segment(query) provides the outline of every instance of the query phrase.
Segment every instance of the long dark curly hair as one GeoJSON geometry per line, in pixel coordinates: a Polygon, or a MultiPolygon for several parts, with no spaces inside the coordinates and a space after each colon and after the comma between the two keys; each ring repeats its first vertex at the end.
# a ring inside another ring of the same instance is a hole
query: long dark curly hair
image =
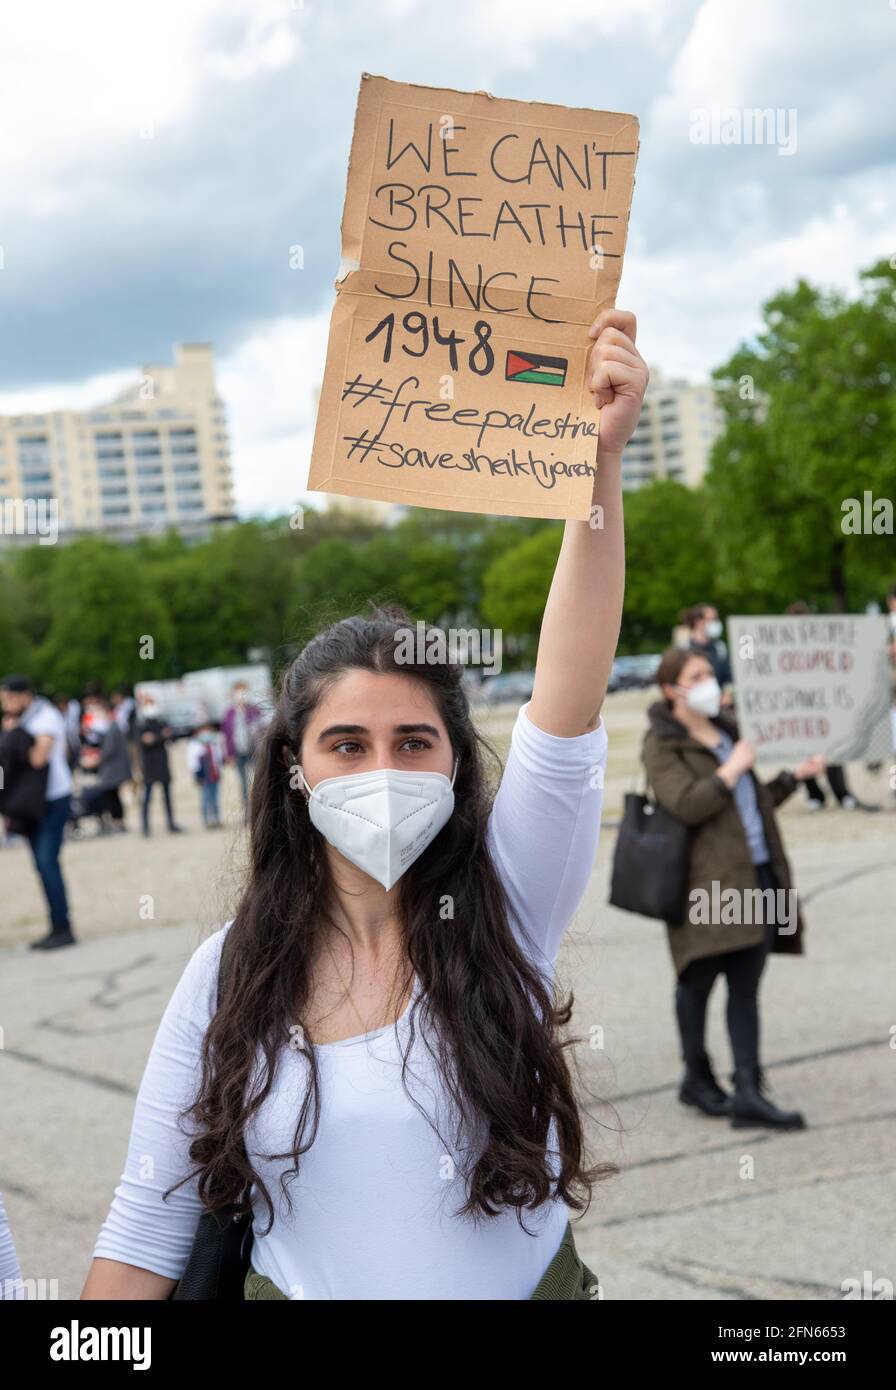
{"type": "MultiPolygon", "coordinates": [[[[565,1052],[575,1041],[559,1036],[571,1018],[573,997],[560,1002],[521,948],[510,926],[511,909],[488,852],[486,834],[492,795],[485,763],[498,758],[474,727],[458,664],[398,662],[400,629],[407,633],[412,620],[399,608],[379,607],[326,628],[301,651],[283,677],[276,711],[260,745],[250,804],[250,862],[247,884],[222,948],[216,1010],[204,1039],[199,1094],[182,1118],[192,1120],[190,1153],[201,1199],[208,1210],[244,1205],[250,1182],[267,1207],[269,1232],[275,1213],[270,1195],[249,1161],[243,1142],[247,1126],[271,1092],[282,1052],[309,1001],[311,967],[324,934],[333,929],[327,910],[332,889],[327,854],[289,767],[298,755],[308,718],[331,685],[352,670],[401,674],[427,689],[447,728],[457,765],[454,813],[424,853],[408,868],[398,882],[396,907],[402,927],[407,990],[416,974],[422,986],[411,1006],[408,1051],[417,1035],[425,1036],[461,1125],[480,1137],[464,1172],[466,1199],[456,1214],[481,1219],[515,1207],[518,1218],[556,1196],[577,1212],[587,1209],[595,1182],[618,1171],[613,1163],[586,1167],[584,1131],[565,1052]],[[454,900],[452,930],[433,930],[446,894],[454,900]],[[556,1123],[556,1153],[549,1145],[551,1121],[556,1123]]],[[[313,1047],[306,1047],[309,1079],[289,1153],[270,1157],[291,1160],[281,1177],[283,1192],[315,1138],[320,1116],[319,1074],[313,1047]]]]}

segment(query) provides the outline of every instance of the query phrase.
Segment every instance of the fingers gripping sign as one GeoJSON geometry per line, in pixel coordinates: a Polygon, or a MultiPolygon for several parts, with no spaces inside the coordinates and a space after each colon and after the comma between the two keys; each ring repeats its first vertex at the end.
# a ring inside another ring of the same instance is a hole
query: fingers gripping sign
{"type": "Polygon", "coordinates": [[[599,441],[599,452],[619,454],[628,441],[638,422],[649,377],[647,365],[635,346],[637,327],[635,315],[624,310],[608,309],[598,315],[588,333],[594,341],[588,369],[588,387],[601,414],[599,441]]]}

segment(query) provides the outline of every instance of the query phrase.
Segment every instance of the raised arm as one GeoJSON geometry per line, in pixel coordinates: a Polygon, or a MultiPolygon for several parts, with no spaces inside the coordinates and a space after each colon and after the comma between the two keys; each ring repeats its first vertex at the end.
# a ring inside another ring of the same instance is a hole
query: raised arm
{"type": "Polygon", "coordinates": [[[589,332],[595,341],[591,356],[589,387],[600,410],[598,461],[591,521],[568,521],[542,621],[533,692],[527,715],[543,731],[562,737],[574,737],[597,727],[619,634],[624,590],[624,530],[621,485],[621,453],[637,424],[649,375],[647,366],[635,347],[636,321],[633,314],[610,309],[599,316],[589,332]]]}

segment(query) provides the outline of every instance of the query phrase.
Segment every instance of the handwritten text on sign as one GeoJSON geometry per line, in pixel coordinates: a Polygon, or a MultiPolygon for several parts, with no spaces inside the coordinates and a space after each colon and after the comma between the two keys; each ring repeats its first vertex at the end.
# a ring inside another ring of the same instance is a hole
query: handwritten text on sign
{"type": "Polygon", "coordinates": [[[360,88],[343,221],[343,259],[347,267],[333,312],[309,486],[327,491],[437,507],[527,515],[588,517],[595,473],[599,416],[585,387],[589,326],[600,309],[614,302],[622,264],[638,140],[636,118],[407,85],[366,76],[360,88]]]}
{"type": "Polygon", "coordinates": [[[816,752],[835,764],[869,756],[887,756],[890,700],[886,623],[881,616],[822,615],[801,617],[731,617],[727,624],[735,685],[737,713],[742,735],[756,745],[760,761],[795,763],[816,752]]]}

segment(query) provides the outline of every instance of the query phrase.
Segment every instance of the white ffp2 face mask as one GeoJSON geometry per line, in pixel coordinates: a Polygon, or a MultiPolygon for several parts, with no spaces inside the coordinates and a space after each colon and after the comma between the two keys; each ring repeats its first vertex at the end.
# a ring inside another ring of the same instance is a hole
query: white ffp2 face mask
{"type": "Polygon", "coordinates": [[[722,637],[723,631],[723,625],[720,619],[714,619],[706,622],[705,627],[706,636],[711,640],[717,640],[722,637]]]}
{"type": "Polygon", "coordinates": [[[708,677],[682,692],[685,696],[685,701],[688,707],[699,714],[712,718],[719,714],[721,706],[721,688],[715,677],[708,677]]]}
{"type": "Polygon", "coordinates": [[[453,786],[457,768],[457,762],[451,779],[432,771],[415,772],[387,769],[322,779],[312,790],[302,774],[302,781],[309,794],[308,804],[310,819],[327,841],[342,855],[389,890],[423,852],[447,822],[455,808],[453,786]]]}

